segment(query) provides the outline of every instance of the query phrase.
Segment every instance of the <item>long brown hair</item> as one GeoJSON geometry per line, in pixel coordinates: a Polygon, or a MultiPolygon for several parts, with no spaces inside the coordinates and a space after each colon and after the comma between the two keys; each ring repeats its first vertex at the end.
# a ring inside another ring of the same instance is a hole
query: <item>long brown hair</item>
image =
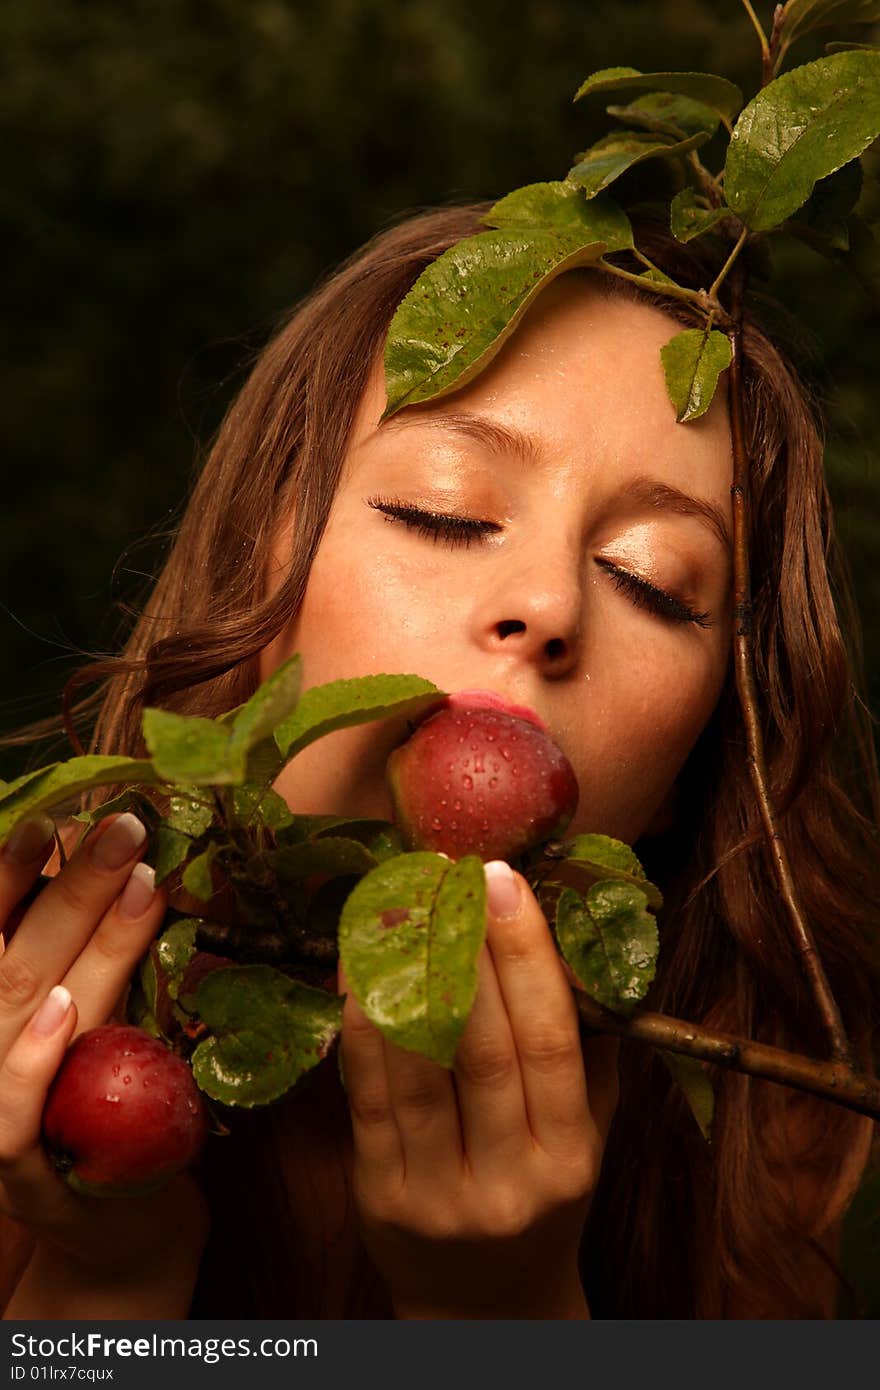
{"type": "MultiPolygon", "coordinates": [[[[395,308],[424,266],[461,238],[478,231],[485,204],[421,212],[380,233],[294,310],[257,360],[210,450],[167,562],[121,657],[90,669],[103,683],[79,711],[97,713],[93,748],[138,753],[144,703],[214,716],[245,699],[258,684],[258,654],[296,615],[335,492],[356,409],[395,308]],[[294,520],[287,578],[270,597],[266,585],[270,547],[291,512],[294,520]]],[[[857,612],[834,531],[815,413],[797,375],[750,314],[745,329],[745,404],[752,464],[749,514],[757,675],[769,774],[804,910],[851,1037],[866,1068],[873,1067],[872,1025],[880,1004],[878,824],[880,793],[870,720],[859,692],[864,689],[857,612]]],[[[828,1317],[827,1299],[815,1292],[823,1231],[847,1204],[871,1121],[789,1090],[710,1067],[718,1102],[711,1146],[705,1142],[660,1056],[624,1042],[620,1057],[621,1095],[583,1242],[583,1278],[594,1316],[623,1318],[828,1317]]],[[[827,1048],[780,909],[748,771],[744,729],[730,666],[721,699],[678,780],[680,813],[674,832],[635,847],[667,898],[659,920],[663,950],[649,1006],[712,1027],[823,1056],[827,1048]]],[[[259,1225],[244,1190],[273,1179],[290,1132],[283,1105],[267,1115],[242,1117],[210,1176],[215,1228],[194,1312],[260,1317],[315,1313],[290,1267],[296,1256],[267,1233],[280,1227],[283,1192],[263,1197],[259,1225]],[[245,1283],[233,1294],[233,1264],[242,1268],[245,1283]]],[[[704,257],[646,221],[637,238],[654,262],[694,285],[706,284],[704,257]]],[[[604,292],[649,296],[602,276],[604,292]]],[[[661,298],[651,301],[687,321],[687,312],[661,298]]]]}

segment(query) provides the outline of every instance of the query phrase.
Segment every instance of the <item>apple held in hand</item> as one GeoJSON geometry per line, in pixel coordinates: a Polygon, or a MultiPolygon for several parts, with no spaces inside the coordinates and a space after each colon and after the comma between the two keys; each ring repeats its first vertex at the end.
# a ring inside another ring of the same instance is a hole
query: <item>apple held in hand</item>
{"type": "Polygon", "coordinates": [[[49,1090],[42,1122],[43,1138],[55,1166],[76,1191],[93,1194],[131,1194],[151,1191],[195,1159],[208,1132],[205,1105],[187,1064],[161,1042],[135,1026],[109,1024],[83,1033],[71,1045],[49,1090]]]}
{"type": "Polygon", "coordinates": [[[447,698],[439,710],[429,716],[389,758],[386,771],[397,823],[407,847],[445,853],[454,860],[471,853],[485,860],[512,859],[547,840],[561,835],[572,819],[578,803],[578,784],[570,762],[535,715],[521,707],[509,707],[489,692],[462,692],[447,698]]]}

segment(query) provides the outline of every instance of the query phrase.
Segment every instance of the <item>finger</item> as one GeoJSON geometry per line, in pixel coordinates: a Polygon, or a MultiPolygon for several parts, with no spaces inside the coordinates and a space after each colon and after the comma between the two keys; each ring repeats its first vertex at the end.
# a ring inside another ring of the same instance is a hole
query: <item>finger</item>
{"type": "Polygon", "coordinates": [[[0,1173],[5,1211],[36,1231],[61,1227],[72,1212],[72,1195],[50,1164],[40,1142],[41,1121],[48,1090],[60,1065],[77,1021],[77,1009],[65,987],[57,986],[50,991],[10,1049],[0,1069],[0,1173]]]}
{"type": "Polygon", "coordinates": [[[460,1174],[464,1161],[464,1148],[458,1109],[451,1071],[430,1059],[384,1039],[384,1053],[391,1099],[402,1145],[407,1182],[438,1178],[441,1170],[447,1176],[460,1174]]]}
{"type": "Polygon", "coordinates": [[[65,975],[63,982],[78,1002],[79,1019],[76,1035],[102,1024],[113,1014],[137,966],[161,927],[168,897],[163,889],[156,890],[154,868],[140,862],[135,865],[121,894],[102,919],[87,946],[65,975]]]}
{"type": "Polygon", "coordinates": [[[526,880],[502,861],[493,861],[485,866],[487,885],[487,938],[518,1055],[530,1129],[536,1140],[549,1153],[567,1157],[581,1146],[591,1121],[575,1003],[545,917],[526,880]]]}
{"type": "Polygon", "coordinates": [[[11,940],[23,909],[22,899],[34,885],[52,849],[54,826],[48,817],[40,816],[19,825],[0,853],[0,931],[2,935],[0,955],[11,940]]]}
{"type": "Polygon", "coordinates": [[[51,985],[63,978],[102,918],[125,885],[135,858],[141,855],[146,845],[146,829],[136,817],[128,812],[104,823],[74,855],[66,867],[48,884],[24,916],[0,962],[0,1057],[5,1053],[20,1032],[24,1022],[51,985]]]}
{"type": "Polygon", "coordinates": [[[456,1054],[454,1071],[465,1153],[470,1167],[476,1175],[490,1183],[498,1176],[509,1175],[510,1166],[522,1158],[523,1150],[531,1141],[522,1078],[515,1044],[490,951],[485,946],[478,959],[478,987],[474,1004],[456,1054]]]}
{"type": "MultiPolygon", "coordinates": [[[[343,1009],[340,1046],[345,1089],[351,1116],[355,1157],[361,1179],[378,1190],[392,1192],[401,1185],[404,1175],[403,1150],[390,1095],[382,1036],[360,1008],[349,990],[343,1009]]],[[[338,991],[345,994],[348,987],[341,964],[338,971],[338,991]]]]}

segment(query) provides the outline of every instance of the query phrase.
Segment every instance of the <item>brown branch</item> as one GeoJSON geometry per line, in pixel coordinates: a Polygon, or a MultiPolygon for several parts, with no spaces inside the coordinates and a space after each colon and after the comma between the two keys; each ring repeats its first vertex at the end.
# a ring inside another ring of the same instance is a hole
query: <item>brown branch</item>
{"type": "Polygon", "coordinates": [[[790,922],[793,940],[803,968],[809,980],[831,1044],[832,1057],[853,1070],[853,1061],[841,1016],[833,996],[811,932],[798,904],[786,851],[768,790],[763,737],[757,710],[753,656],[752,611],[748,546],[748,504],[749,460],[745,439],[743,405],[741,312],[745,275],[745,264],[740,261],[731,280],[733,329],[730,333],[732,352],[729,383],[729,400],[734,461],[733,508],[735,628],[734,643],[736,682],[746,730],[748,762],[777,884],[790,922]]]}
{"type": "Polygon", "coordinates": [[[688,1022],[665,1015],[645,1011],[626,1019],[607,1010],[580,989],[573,991],[580,1018],[591,1029],[641,1041],[663,1049],[813,1094],[857,1112],[880,1120],[880,1079],[854,1069],[842,1061],[812,1059],[765,1044],[702,1029],[688,1022]]]}

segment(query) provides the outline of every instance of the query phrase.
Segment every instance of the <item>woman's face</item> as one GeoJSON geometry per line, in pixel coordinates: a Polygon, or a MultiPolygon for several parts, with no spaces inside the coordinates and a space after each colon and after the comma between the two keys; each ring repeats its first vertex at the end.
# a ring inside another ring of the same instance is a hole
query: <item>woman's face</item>
{"type": "MultiPolygon", "coordinates": [[[[731,630],[730,491],[733,462],[723,390],[702,420],[677,425],[663,379],[659,350],[681,326],[653,307],[601,296],[588,277],[566,275],[544,291],[492,365],[467,387],[443,400],[405,409],[380,426],[386,398],[381,363],[376,364],[359,410],[339,486],[295,622],[263,655],[262,678],[295,651],[303,658],[304,688],[365,673],[416,673],[449,692],[480,687],[532,708],[543,719],[573,765],[581,791],[570,834],[596,830],[630,843],[665,825],[673,783],[719,698],[727,667],[731,630]],[[420,517],[403,520],[401,507],[469,520],[466,529],[447,521],[445,533],[419,533],[420,517]],[[647,590],[627,588],[628,576],[647,582],[674,598],[654,611],[647,590]]],[[[276,785],[294,811],[392,817],[383,773],[388,752],[407,735],[406,720],[400,717],[335,732],[307,748],[285,769],[276,785]]],[[[290,533],[280,538],[275,561],[281,574],[290,533]]]]}

